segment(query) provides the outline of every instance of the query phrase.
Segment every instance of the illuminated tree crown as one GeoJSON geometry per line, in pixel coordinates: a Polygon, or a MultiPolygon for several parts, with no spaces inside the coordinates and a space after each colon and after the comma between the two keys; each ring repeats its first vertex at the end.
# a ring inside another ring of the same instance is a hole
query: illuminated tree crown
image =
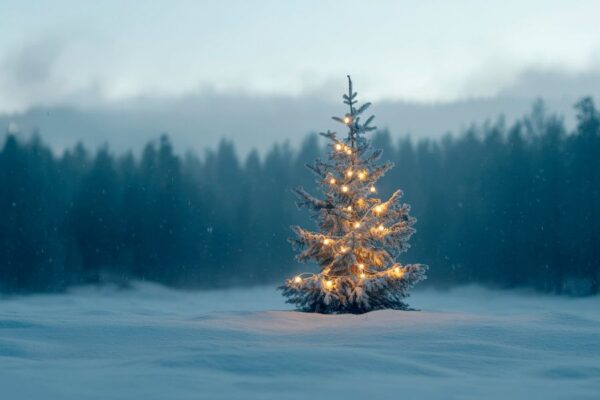
{"type": "Polygon", "coordinates": [[[400,202],[402,192],[398,189],[386,202],[376,198],[377,192],[376,183],[394,164],[387,162],[383,164],[376,163],[382,153],[381,149],[372,151],[364,135],[376,129],[371,125],[374,115],[361,122],[361,115],[369,108],[370,102],[355,108],[357,93],[353,91],[352,82],[348,75],[349,91],[343,95],[344,103],[349,106],[349,112],[342,117],[332,117],[348,128],[348,136],[344,139],[338,139],[335,132],[320,133],[331,142],[327,163],[320,160],[306,166],[317,176],[317,182],[324,195],[323,199],[314,198],[301,187],[294,190],[299,199],[298,205],[312,210],[321,232],[312,232],[298,226],[292,226],[297,238],[290,239],[295,249],[299,251],[297,258],[301,262],[314,261],[320,266],[320,272],[315,274],[303,273],[289,279],[280,288],[290,303],[305,311],[325,313],[360,313],[381,309],[409,309],[404,301],[411,286],[425,278],[426,266],[420,264],[402,265],[396,261],[398,256],[409,248],[408,240],[415,231],[412,225],[417,221],[409,215],[410,207],[400,202]]]}

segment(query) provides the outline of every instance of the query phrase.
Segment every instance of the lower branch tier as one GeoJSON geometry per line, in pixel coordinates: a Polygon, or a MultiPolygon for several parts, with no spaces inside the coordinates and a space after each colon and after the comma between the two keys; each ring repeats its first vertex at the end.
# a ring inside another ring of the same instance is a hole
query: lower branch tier
{"type": "Polygon", "coordinates": [[[419,264],[405,265],[401,277],[390,275],[384,275],[362,278],[353,276],[337,277],[334,281],[324,279],[316,274],[314,278],[301,280],[291,279],[279,288],[288,299],[287,303],[293,304],[303,311],[323,313],[353,313],[358,314],[376,310],[389,309],[408,310],[409,306],[402,300],[409,296],[408,291],[413,285],[426,278],[427,266],[419,264]]]}

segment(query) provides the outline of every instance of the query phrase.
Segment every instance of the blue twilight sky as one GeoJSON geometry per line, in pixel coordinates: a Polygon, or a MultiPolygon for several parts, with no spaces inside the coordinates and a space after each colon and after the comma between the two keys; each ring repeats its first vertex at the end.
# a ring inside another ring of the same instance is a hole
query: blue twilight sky
{"type": "Polygon", "coordinates": [[[180,99],[190,94],[209,93],[214,96],[238,94],[262,99],[280,96],[325,100],[338,99],[346,73],[352,73],[362,97],[377,101],[398,101],[427,104],[502,97],[567,99],[600,92],[600,1],[509,0],[495,1],[388,1],[384,0],[364,1],[114,1],[55,0],[51,1],[0,0],[0,113],[23,112],[33,106],[72,106],[81,108],[125,102],[135,99],[180,99]]]}

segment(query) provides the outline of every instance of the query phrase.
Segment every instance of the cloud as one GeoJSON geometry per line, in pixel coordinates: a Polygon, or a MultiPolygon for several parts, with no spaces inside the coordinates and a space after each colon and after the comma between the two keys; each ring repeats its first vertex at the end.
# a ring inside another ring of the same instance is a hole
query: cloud
{"type": "MultiPolygon", "coordinates": [[[[327,99],[311,96],[290,97],[208,93],[196,93],[174,98],[140,98],[84,108],[68,107],[53,107],[35,108],[22,113],[0,116],[0,129],[4,130],[13,121],[25,132],[38,128],[45,140],[58,150],[72,146],[79,140],[92,147],[107,143],[118,152],[128,149],[138,150],[148,141],[166,132],[170,135],[179,151],[194,150],[201,153],[207,147],[214,148],[223,137],[233,141],[243,155],[253,148],[265,151],[275,142],[287,142],[296,147],[309,132],[336,130],[341,133],[345,130],[329,117],[343,114],[347,108],[340,101],[332,102],[327,99]]],[[[438,137],[450,131],[456,133],[475,122],[479,123],[504,115],[509,122],[529,112],[535,98],[512,98],[504,97],[429,104],[397,101],[378,101],[370,109],[376,117],[376,125],[380,128],[387,128],[396,139],[410,133],[413,138],[438,137]]],[[[570,115],[571,102],[558,103],[548,100],[548,110],[570,115]]]]}
{"type": "MultiPolygon", "coordinates": [[[[120,100],[100,100],[104,84],[98,81],[76,90],[64,84],[64,54],[68,41],[55,37],[31,43],[14,52],[0,63],[0,86],[4,94],[8,93],[25,106],[22,112],[0,114],[0,133],[13,123],[26,132],[38,128],[47,142],[57,149],[68,147],[80,140],[93,147],[108,142],[115,150],[138,149],[147,141],[165,132],[169,133],[179,148],[200,151],[207,147],[214,147],[222,137],[232,139],[243,154],[253,148],[264,150],[277,141],[298,145],[308,132],[341,129],[330,117],[345,113],[345,106],[339,101],[346,88],[344,79],[322,81],[322,86],[308,84],[302,94],[292,96],[257,94],[247,91],[216,91],[208,89],[200,89],[179,95],[141,95],[120,100]]],[[[572,105],[583,95],[600,95],[600,69],[594,68],[576,73],[557,68],[530,68],[510,74],[505,73],[495,83],[492,69],[486,79],[474,76],[469,85],[475,93],[478,84],[497,85],[493,95],[445,102],[419,102],[390,99],[375,101],[372,109],[379,127],[388,129],[395,136],[410,134],[414,137],[438,137],[448,132],[459,132],[474,122],[478,123],[504,115],[509,123],[529,112],[536,97],[544,98],[548,110],[565,116],[567,124],[573,124],[572,105]]],[[[360,83],[356,88],[361,101],[372,100],[361,95],[365,89],[360,83]]]]}
{"type": "Polygon", "coordinates": [[[579,72],[570,72],[562,70],[558,68],[531,68],[521,71],[512,82],[501,89],[498,94],[499,97],[532,97],[534,96],[546,98],[575,98],[585,95],[600,96],[600,67],[595,66],[587,70],[579,72]]]}
{"type": "Polygon", "coordinates": [[[55,35],[41,38],[26,44],[5,55],[0,62],[0,87],[4,94],[0,99],[0,107],[24,108],[36,103],[43,103],[54,98],[61,93],[61,82],[57,75],[57,66],[66,45],[64,38],[55,35]],[[6,104],[2,104],[3,97],[6,104]]]}
{"type": "Polygon", "coordinates": [[[25,86],[35,86],[44,85],[52,78],[52,71],[55,64],[59,57],[62,43],[56,40],[50,39],[44,39],[44,40],[32,43],[22,48],[3,64],[5,70],[16,85],[25,86]]]}

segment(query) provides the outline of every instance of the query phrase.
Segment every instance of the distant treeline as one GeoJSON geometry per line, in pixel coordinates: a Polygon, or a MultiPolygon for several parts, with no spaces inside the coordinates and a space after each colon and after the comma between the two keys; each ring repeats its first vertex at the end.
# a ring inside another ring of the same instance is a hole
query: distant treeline
{"type": "MultiPolygon", "coordinates": [[[[149,280],[179,287],[210,287],[230,285],[274,283],[307,266],[297,266],[287,240],[290,223],[311,224],[307,216],[296,209],[290,189],[301,184],[314,193],[314,178],[303,166],[324,153],[315,135],[309,136],[297,152],[284,145],[276,145],[261,158],[255,151],[240,161],[231,143],[223,141],[216,151],[209,151],[201,157],[175,154],[167,137],[148,144],[138,158],[130,154],[115,156],[106,147],[91,155],[81,144],[57,157],[36,137],[25,142],[8,133],[0,153],[0,289],[5,292],[56,291],[76,284],[112,281],[125,284],[131,280],[149,280]]],[[[457,137],[447,136],[440,140],[413,141],[406,137],[395,143],[386,131],[374,134],[372,145],[384,150],[383,158],[393,160],[397,166],[380,181],[380,192],[383,197],[402,187],[418,221],[412,247],[401,262],[419,261],[430,265],[430,284],[448,285],[474,282],[503,287],[529,287],[548,292],[586,294],[599,292],[600,266],[600,114],[589,97],[576,104],[578,124],[575,132],[567,132],[561,118],[545,114],[540,102],[530,115],[507,127],[503,120],[474,127],[457,137]]]]}

